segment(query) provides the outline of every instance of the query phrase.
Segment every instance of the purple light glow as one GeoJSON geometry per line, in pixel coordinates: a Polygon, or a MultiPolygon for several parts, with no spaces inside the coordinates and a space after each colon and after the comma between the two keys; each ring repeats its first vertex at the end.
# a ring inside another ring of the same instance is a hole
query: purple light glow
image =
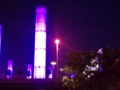
{"type": "Polygon", "coordinates": [[[32,79],[32,65],[30,64],[28,64],[27,69],[28,73],[29,71],[30,76],[27,76],[27,79],[32,79]]]}
{"type": "Polygon", "coordinates": [[[11,78],[12,77],[13,67],[13,61],[12,60],[8,60],[8,66],[7,70],[10,70],[11,71],[11,75],[7,75],[7,78],[11,78]]]}
{"type": "Polygon", "coordinates": [[[8,70],[14,71],[13,70],[13,61],[12,60],[8,60],[8,70]]]}
{"type": "Polygon", "coordinates": [[[45,78],[45,74],[46,62],[46,8],[44,7],[37,7],[36,10],[36,20],[35,35],[35,44],[34,59],[34,78],[37,78],[35,79],[40,78],[45,78]]]}

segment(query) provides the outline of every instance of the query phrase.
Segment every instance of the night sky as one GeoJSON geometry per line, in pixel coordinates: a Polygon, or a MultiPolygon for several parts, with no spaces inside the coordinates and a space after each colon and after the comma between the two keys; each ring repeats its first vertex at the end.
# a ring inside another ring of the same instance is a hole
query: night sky
{"type": "Polygon", "coordinates": [[[1,56],[0,67],[5,73],[8,58],[9,59],[13,59],[14,63],[15,70],[21,69],[25,69],[23,70],[24,72],[27,65],[27,63],[33,63],[34,55],[34,42],[35,20],[35,10],[36,6],[42,5],[46,6],[47,10],[47,60],[49,65],[50,61],[55,60],[55,45],[54,41],[56,37],[60,39],[59,52],[59,63],[64,64],[66,52],[67,53],[74,50],[82,50],[84,51],[97,50],[102,47],[108,46],[112,48],[120,48],[120,2],[116,0],[0,0],[0,24],[1,22],[3,28],[2,31],[2,47],[1,56]]]}

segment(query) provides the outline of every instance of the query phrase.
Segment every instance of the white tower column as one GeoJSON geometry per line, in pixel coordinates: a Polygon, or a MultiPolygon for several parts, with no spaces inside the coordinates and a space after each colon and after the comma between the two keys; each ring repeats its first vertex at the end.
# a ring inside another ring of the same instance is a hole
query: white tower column
{"type": "Polygon", "coordinates": [[[45,78],[45,75],[46,71],[45,73],[46,67],[46,8],[42,6],[43,7],[39,6],[41,7],[37,7],[36,10],[36,19],[35,34],[35,44],[34,59],[34,78],[37,78],[35,79],[40,78],[45,78]]]}

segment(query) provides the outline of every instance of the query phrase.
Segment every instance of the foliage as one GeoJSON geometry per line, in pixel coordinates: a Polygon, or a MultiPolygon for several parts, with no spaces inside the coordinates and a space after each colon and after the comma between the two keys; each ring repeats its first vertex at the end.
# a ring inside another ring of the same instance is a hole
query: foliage
{"type": "Polygon", "coordinates": [[[62,78],[63,86],[65,86],[69,88],[76,88],[74,89],[81,88],[83,90],[108,90],[112,88],[119,88],[120,87],[118,83],[120,83],[120,77],[119,79],[120,73],[120,50],[116,50],[108,48],[103,48],[98,51],[94,52],[73,52],[69,54],[68,55],[68,61],[65,66],[62,70],[66,75],[62,78]]]}

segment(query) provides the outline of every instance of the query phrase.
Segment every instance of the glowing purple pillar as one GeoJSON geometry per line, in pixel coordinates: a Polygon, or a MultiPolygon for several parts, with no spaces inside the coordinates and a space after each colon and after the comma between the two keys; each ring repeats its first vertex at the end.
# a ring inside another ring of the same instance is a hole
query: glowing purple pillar
{"type": "Polygon", "coordinates": [[[13,61],[12,60],[8,60],[8,64],[7,71],[7,77],[8,79],[12,77],[13,69],[13,61]]]}
{"type": "Polygon", "coordinates": [[[27,69],[27,79],[32,79],[32,65],[30,64],[28,64],[27,69]]]}
{"type": "Polygon", "coordinates": [[[36,20],[35,35],[35,44],[34,59],[34,78],[38,79],[39,78],[43,78],[41,79],[45,78],[46,63],[46,8],[42,6],[38,7],[36,9],[36,20]]]}

